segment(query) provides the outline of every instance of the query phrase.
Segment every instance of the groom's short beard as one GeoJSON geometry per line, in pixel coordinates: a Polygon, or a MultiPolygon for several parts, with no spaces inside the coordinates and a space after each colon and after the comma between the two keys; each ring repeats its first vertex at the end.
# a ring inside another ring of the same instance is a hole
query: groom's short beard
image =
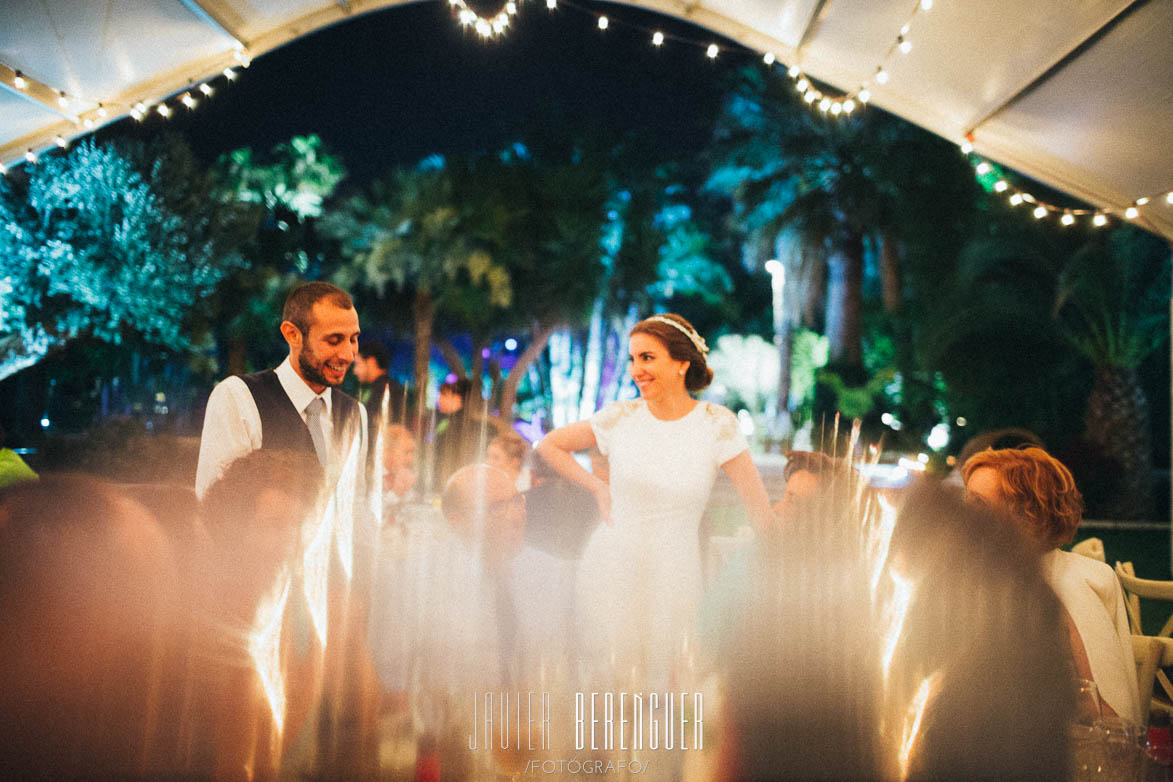
{"type": "Polygon", "coordinates": [[[303,378],[308,382],[336,388],[342,382],[336,383],[330,382],[317,366],[313,365],[307,357],[306,352],[302,351],[298,357],[299,367],[303,378]]]}

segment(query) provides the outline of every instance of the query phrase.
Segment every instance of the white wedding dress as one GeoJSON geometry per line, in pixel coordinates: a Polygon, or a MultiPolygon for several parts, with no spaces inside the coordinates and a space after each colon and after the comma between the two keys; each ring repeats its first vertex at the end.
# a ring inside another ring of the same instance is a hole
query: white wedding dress
{"type": "Polygon", "coordinates": [[[600,450],[609,460],[612,525],[600,524],[584,549],[576,584],[578,635],[585,677],[594,682],[645,689],[669,686],[669,674],[676,668],[694,633],[702,583],[698,527],[720,465],[748,448],[734,413],[721,406],[701,401],[683,418],[666,422],[653,417],[643,399],[610,404],[589,419],[600,450]]]}

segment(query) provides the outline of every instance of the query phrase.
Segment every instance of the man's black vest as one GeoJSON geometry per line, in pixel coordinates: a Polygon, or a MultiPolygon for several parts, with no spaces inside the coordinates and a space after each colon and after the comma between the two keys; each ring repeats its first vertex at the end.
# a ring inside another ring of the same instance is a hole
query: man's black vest
{"type": "MultiPolygon", "coordinates": [[[[278,449],[316,453],[309,429],[282,386],[274,370],[269,370],[240,376],[250,391],[259,412],[262,436],[262,449],[278,449]]],[[[353,431],[358,432],[359,403],[352,397],[334,388],[331,415],[336,442],[337,434],[346,431],[345,424],[353,415],[355,421],[353,431]]]]}

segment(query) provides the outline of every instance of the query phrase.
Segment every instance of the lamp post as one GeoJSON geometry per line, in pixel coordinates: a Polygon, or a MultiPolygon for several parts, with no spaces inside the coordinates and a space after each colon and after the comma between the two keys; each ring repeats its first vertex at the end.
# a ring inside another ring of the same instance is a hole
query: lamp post
{"type": "Polygon", "coordinates": [[[764,265],[771,278],[773,326],[773,342],[778,351],[779,361],[779,373],[776,404],[772,417],[772,436],[779,441],[790,434],[789,400],[791,343],[788,325],[785,318],[784,307],[785,267],[778,259],[770,259],[764,265]]]}

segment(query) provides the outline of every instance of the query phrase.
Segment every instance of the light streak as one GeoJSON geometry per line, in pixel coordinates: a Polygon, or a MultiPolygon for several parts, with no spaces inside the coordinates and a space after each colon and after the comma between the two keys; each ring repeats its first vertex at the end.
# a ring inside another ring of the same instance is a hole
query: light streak
{"type": "Polygon", "coordinates": [[[286,703],[285,684],[280,662],[280,642],[285,608],[291,591],[292,580],[288,569],[284,569],[274,583],[274,595],[262,602],[258,607],[252,631],[248,634],[248,650],[271,710],[278,735],[282,734],[286,703]]]}
{"type": "Polygon", "coordinates": [[[939,675],[936,673],[922,681],[909,706],[905,721],[899,756],[900,772],[900,780],[906,780],[909,776],[911,755],[916,743],[926,707],[939,675]]]}
{"type": "Polygon", "coordinates": [[[315,631],[323,648],[327,645],[327,630],[328,576],[331,550],[332,532],[334,524],[334,505],[331,501],[327,506],[305,547],[302,562],[304,581],[304,594],[315,631]]]}

